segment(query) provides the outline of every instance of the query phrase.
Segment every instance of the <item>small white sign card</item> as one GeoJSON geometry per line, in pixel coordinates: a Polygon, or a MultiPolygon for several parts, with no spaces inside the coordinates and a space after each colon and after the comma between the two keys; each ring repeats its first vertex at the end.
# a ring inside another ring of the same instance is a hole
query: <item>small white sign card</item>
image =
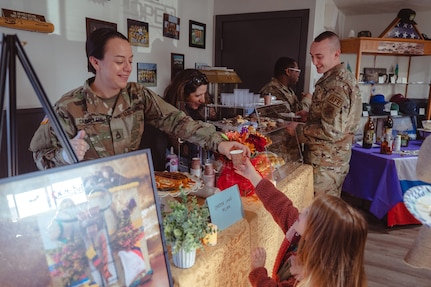
{"type": "Polygon", "coordinates": [[[240,220],[244,217],[244,213],[240,194],[239,189],[237,184],[233,186],[228,188],[207,198],[206,200],[210,213],[211,222],[217,226],[219,230],[223,230],[240,220]]]}

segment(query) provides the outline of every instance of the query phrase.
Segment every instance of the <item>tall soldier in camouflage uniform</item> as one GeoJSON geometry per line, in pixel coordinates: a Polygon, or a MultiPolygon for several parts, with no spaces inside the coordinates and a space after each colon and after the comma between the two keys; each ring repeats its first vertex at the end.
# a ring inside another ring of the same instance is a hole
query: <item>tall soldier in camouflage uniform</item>
{"type": "Polygon", "coordinates": [[[300,101],[292,88],[296,85],[299,80],[301,70],[300,70],[296,61],[288,57],[280,57],[276,62],[274,66],[274,72],[271,81],[266,84],[260,91],[261,96],[271,93],[277,99],[285,102],[290,112],[298,112],[302,110],[308,112],[311,104],[311,94],[303,94],[302,100],[300,101]]]}
{"type": "MultiPolygon", "coordinates": [[[[55,104],[54,108],[63,128],[70,139],[71,145],[79,161],[94,159],[134,151],[139,148],[144,128],[144,122],[152,125],[166,133],[180,137],[208,149],[219,152],[230,158],[229,153],[230,148],[243,149],[245,155],[249,155],[250,150],[242,144],[235,142],[224,141],[221,133],[217,132],[214,126],[200,121],[195,121],[151,91],[140,84],[128,81],[132,68],[133,53],[128,40],[123,34],[111,29],[100,28],[93,32],[86,44],[87,57],[89,70],[94,73],[95,77],[88,79],[83,86],[68,92],[55,104]]],[[[30,142],[30,149],[33,153],[35,161],[39,169],[46,169],[71,163],[48,121],[44,119],[30,142]]]]}
{"type": "Polygon", "coordinates": [[[314,167],[314,189],[316,195],[325,193],[340,196],[343,181],[348,172],[351,153],[351,148],[355,132],[359,124],[361,113],[361,98],[358,85],[352,73],[347,70],[340,60],[341,51],[339,38],[335,33],[326,31],[315,38],[311,46],[310,51],[313,63],[316,67],[318,73],[324,74],[316,83],[307,122],[299,125],[295,123],[288,125],[288,133],[293,136],[296,132],[300,142],[305,143],[304,154],[304,161],[314,167]]]}

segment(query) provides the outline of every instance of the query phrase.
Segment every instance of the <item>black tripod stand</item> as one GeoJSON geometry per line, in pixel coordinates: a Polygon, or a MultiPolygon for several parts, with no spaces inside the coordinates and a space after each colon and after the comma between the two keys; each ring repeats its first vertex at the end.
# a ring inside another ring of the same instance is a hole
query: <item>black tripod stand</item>
{"type": "Polygon", "coordinates": [[[23,48],[17,36],[17,35],[3,35],[1,57],[0,62],[1,66],[0,75],[0,109],[1,113],[0,122],[0,144],[4,125],[3,120],[6,119],[6,125],[8,168],[8,177],[18,175],[17,131],[16,120],[16,57],[17,55],[36,93],[46,115],[48,116],[50,123],[59,139],[62,146],[74,163],[79,162],[64,131],[60,124],[37,76],[33,69],[23,48]],[[6,80],[9,71],[9,98],[5,95],[6,80]],[[6,98],[8,103],[8,107],[4,108],[6,98]]]}

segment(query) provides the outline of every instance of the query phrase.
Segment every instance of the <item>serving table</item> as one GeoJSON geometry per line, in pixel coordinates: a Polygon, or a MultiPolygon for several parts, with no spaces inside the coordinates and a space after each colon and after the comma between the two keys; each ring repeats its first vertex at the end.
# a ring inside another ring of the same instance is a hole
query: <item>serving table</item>
{"type": "Polygon", "coordinates": [[[357,145],[352,147],[352,154],[350,162],[350,169],[343,185],[343,191],[356,197],[371,201],[369,211],[378,218],[381,219],[387,214],[387,226],[411,224],[421,224],[407,210],[403,202],[403,194],[412,186],[428,184],[417,179],[416,174],[417,153],[420,148],[422,141],[410,141],[408,147],[401,147],[401,153],[393,153],[392,155],[380,154],[380,147],[368,149],[363,148],[357,145]]]}
{"type": "MultiPolygon", "coordinates": [[[[203,250],[197,252],[195,265],[188,269],[180,269],[174,266],[171,259],[171,272],[174,283],[176,287],[191,286],[204,286],[208,287],[227,286],[249,286],[248,275],[250,271],[250,251],[258,246],[266,248],[267,260],[265,265],[270,275],[280,245],[285,235],[278,226],[259,200],[256,195],[241,198],[244,210],[244,218],[219,233],[217,245],[213,246],[205,246],[203,250]]],[[[311,165],[300,165],[286,174],[278,175],[277,187],[289,197],[297,208],[301,209],[309,205],[314,198],[313,183],[313,173],[311,165]]]]}

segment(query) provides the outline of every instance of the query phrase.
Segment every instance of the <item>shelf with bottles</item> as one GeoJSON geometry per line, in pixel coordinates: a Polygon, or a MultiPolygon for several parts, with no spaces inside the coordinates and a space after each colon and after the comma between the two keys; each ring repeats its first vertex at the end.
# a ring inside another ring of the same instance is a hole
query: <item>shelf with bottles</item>
{"type": "MultiPolygon", "coordinates": [[[[393,127],[392,129],[394,138],[398,134],[402,135],[406,135],[413,140],[417,138],[417,117],[414,115],[391,115],[393,123],[393,127]]],[[[372,119],[374,126],[375,134],[375,138],[374,142],[380,142],[384,132],[384,124],[388,117],[388,115],[364,115],[363,113],[357,132],[354,137],[356,142],[360,142],[363,138],[364,128],[370,118],[372,119]]]]}

